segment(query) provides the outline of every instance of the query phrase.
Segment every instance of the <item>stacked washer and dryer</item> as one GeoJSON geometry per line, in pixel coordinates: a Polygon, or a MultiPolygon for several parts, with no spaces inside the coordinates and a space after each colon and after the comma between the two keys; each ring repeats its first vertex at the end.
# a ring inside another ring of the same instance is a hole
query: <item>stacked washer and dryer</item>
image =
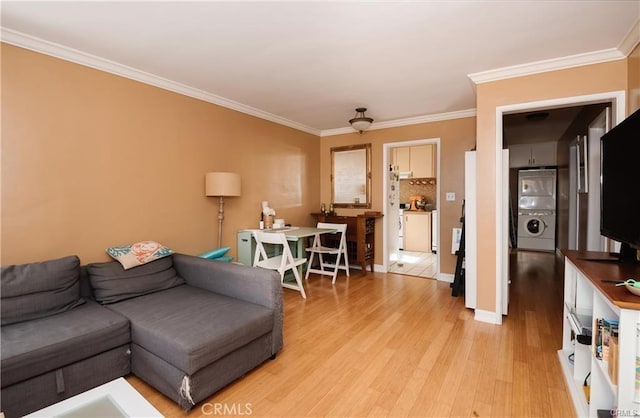
{"type": "Polygon", "coordinates": [[[555,251],[556,215],[556,169],[528,169],[519,171],[518,176],[518,233],[517,248],[522,249],[549,251],[555,251]]]}

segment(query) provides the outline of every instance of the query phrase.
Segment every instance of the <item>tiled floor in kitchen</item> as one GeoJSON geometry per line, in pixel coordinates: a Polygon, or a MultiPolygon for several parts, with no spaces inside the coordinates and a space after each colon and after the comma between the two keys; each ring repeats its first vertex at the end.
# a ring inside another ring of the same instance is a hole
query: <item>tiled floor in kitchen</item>
{"type": "Polygon", "coordinates": [[[437,262],[437,255],[430,252],[429,253],[405,251],[400,250],[399,253],[398,260],[391,259],[392,263],[389,269],[389,273],[393,273],[430,278],[434,278],[437,272],[436,264],[437,262]]]}

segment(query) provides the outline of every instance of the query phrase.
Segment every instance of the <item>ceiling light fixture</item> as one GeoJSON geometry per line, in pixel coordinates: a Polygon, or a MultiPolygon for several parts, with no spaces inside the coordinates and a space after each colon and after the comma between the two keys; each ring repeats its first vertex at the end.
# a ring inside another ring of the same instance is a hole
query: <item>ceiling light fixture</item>
{"type": "Polygon", "coordinates": [[[365,130],[369,128],[373,121],[373,119],[365,116],[366,108],[356,108],[356,113],[355,117],[348,121],[353,128],[361,133],[365,130]]]}

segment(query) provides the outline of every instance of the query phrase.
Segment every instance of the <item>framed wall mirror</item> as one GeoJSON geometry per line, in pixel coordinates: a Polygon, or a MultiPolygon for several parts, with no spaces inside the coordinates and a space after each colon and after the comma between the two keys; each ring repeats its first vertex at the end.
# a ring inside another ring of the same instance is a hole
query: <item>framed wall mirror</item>
{"type": "Polygon", "coordinates": [[[332,202],[334,207],[343,208],[371,208],[371,144],[357,145],[331,148],[331,166],[332,202]]]}

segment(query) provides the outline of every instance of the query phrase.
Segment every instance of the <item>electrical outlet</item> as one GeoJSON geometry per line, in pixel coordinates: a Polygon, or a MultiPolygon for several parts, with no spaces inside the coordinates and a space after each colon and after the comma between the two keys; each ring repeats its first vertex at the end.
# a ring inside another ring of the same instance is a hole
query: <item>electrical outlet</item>
{"type": "Polygon", "coordinates": [[[446,195],[446,200],[449,201],[456,201],[455,192],[447,192],[446,195]]]}

